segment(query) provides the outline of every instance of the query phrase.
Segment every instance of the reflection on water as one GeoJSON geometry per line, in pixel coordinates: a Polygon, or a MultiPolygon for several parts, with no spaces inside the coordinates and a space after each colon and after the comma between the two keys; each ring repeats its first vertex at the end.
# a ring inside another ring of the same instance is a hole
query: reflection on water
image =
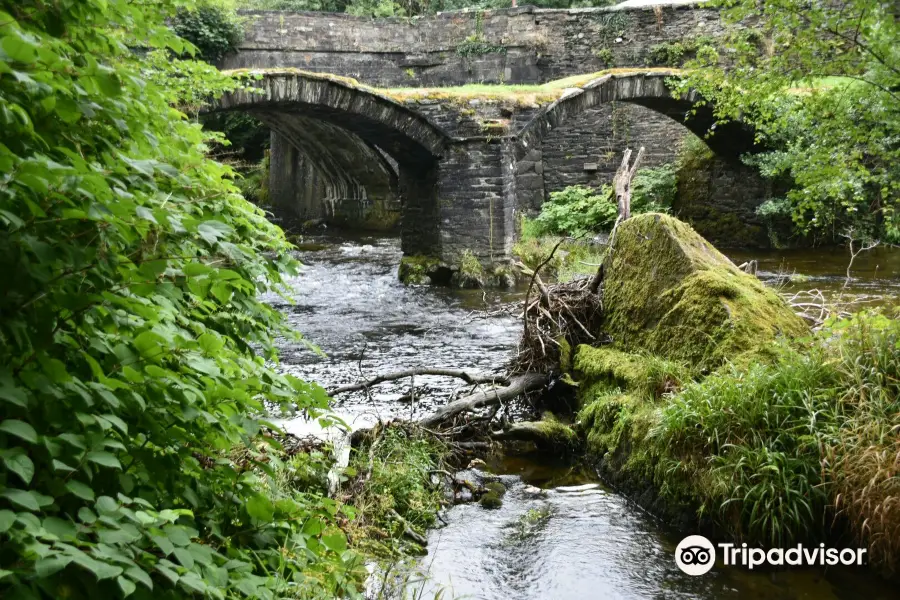
{"type": "Polygon", "coordinates": [[[900,250],[888,247],[879,247],[870,251],[859,254],[853,263],[848,283],[846,273],[850,258],[847,248],[827,248],[784,250],[753,250],[725,251],[736,264],[756,259],[758,266],[757,275],[764,281],[777,287],[782,291],[791,293],[815,288],[821,290],[830,301],[840,297],[842,302],[852,301],[857,303],[859,308],[881,305],[896,306],[900,303],[900,250]]]}
{"type": "MultiPolygon", "coordinates": [[[[897,593],[870,574],[830,569],[826,577],[813,569],[780,573],[750,572],[720,565],[704,577],[685,576],[674,566],[673,553],[679,538],[620,496],[604,488],[578,492],[558,491],[558,487],[594,481],[594,474],[526,458],[509,458],[493,466],[497,472],[507,473],[510,489],[500,510],[485,510],[476,504],[455,506],[445,513],[446,527],[429,532],[429,555],[419,563],[431,574],[423,598],[431,598],[438,589],[446,589],[444,596],[487,599],[722,598],[809,600],[898,598],[897,593]],[[526,493],[526,482],[547,489],[542,497],[526,493]]],[[[324,358],[299,345],[282,346],[282,369],[329,387],[386,372],[419,366],[441,366],[483,371],[500,370],[513,351],[521,330],[517,319],[497,314],[487,317],[474,314],[521,297],[521,293],[446,290],[401,285],[395,276],[401,255],[398,240],[370,237],[353,240],[328,240],[324,249],[302,253],[303,271],[291,283],[295,291],[293,305],[273,296],[267,300],[285,312],[292,325],[325,352],[324,358]]],[[[359,427],[378,418],[407,417],[424,414],[459,388],[456,382],[430,377],[416,377],[415,385],[431,405],[399,403],[398,399],[409,391],[410,381],[382,384],[368,394],[341,395],[334,404],[337,412],[359,427]]],[[[738,263],[755,257],[759,262],[761,277],[772,282],[779,273],[803,273],[809,281],[785,284],[787,290],[815,287],[839,294],[844,282],[847,255],[841,252],[815,251],[732,253],[738,263]]],[[[858,258],[845,294],[885,297],[882,302],[896,303],[900,288],[900,252],[864,254],[858,258]]],[[[287,422],[287,429],[297,432],[309,431],[302,421],[287,422]]]]}

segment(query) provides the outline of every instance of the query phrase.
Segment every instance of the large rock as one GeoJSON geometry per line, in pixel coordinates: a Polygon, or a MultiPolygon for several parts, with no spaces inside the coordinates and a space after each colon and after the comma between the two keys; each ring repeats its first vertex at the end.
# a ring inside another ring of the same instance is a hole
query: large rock
{"type": "Polygon", "coordinates": [[[606,259],[603,295],[605,331],[611,335],[616,348],[631,352],[649,352],[663,357],[712,368],[725,361],[753,360],[761,354],[766,355],[778,336],[797,336],[807,332],[807,326],[774,291],[766,287],[755,277],[743,272],[688,225],[668,215],[651,213],[633,217],[619,225],[611,253],[606,259]]]}

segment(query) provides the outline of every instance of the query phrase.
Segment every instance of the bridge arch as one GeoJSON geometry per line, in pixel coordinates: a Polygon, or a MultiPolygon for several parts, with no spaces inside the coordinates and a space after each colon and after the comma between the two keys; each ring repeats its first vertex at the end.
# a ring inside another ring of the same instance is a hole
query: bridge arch
{"type": "Polygon", "coordinates": [[[683,96],[674,96],[666,82],[668,78],[678,76],[677,71],[663,71],[617,73],[604,75],[580,87],[567,90],[560,99],[548,105],[518,132],[516,155],[519,160],[559,126],[587,110],[607,103],[624,102],[643,106],[677,121],[706,142],[712,151],[726,159],[737,160],[743,154],[756,148],[754,131],[741,122],[732,122],[717,126],[711,105],[701,103],[702,97],[693,89],[683,96]]]}
{"type": "Polygon", "coordinates": [[[322,200],[334,204],[344,197],[366,200],[367,195],[396,193],[401,203],[401,232],[404,251],[410,254],[440,254],[439,211],[436,190],[438,165],[450,137],[427,119],[397,102],[351,80],[290,69],[250,72],[249,87],[224,94],[208,108],[209,112],[238,111],[251,113],[273,131],[271,191],[274,203],[283,204],[297,201],[298,194],[312,194],[317,183],[325,181],[334,198],[322,200]]]}
{"type": "Polygon", "coordinates": [[[666,83],[679,72],[672,70],[644,70],[608,74],[593,80],[582,87],[566,90],[559,99],[543,107],[517,133],[515,142],[517,210],[531,214],[537,213],[550,194],[571,185],[599,186],[610,182],[625,148],[643,146],[648,150],[643,165],[650,167],[672,161],[689,138],[699,138],[710,150],[692,155],[691,168],[677,177],[677,193],[672,206],[673,213],[691,224],[710,241],[722,246],[767,246],[766,225],[756,211],[757,207],[776,192],[777,184],[767,180],[739,159],[742,155],[761,151],[752,128],[739,121],[717,125],[712,107],[695,91],[675,96],[666,83]]]}

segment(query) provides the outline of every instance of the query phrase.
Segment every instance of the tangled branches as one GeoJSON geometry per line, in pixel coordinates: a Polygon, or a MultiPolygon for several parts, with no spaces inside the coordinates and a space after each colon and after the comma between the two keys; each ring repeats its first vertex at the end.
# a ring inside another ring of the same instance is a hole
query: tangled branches
{"type": "Polygon", "coordinates": [[[533,372],[544,373],[555,371],[568,360],[569,350],[582,343],[596,344],[603,341],[597,335],[602,315],[602,303],[598,288],[599,278],[581,278],[568,282],[546,286],[539,276],[540,265],[533,273],[520,263],[518,267],[532,277],[532,284],[529,288],[524,304],[523,323],[523,332],[513,370],[519,373],[533,372]],[[533,294],[534,287],[538,289],[538,294],[533,294]]]}

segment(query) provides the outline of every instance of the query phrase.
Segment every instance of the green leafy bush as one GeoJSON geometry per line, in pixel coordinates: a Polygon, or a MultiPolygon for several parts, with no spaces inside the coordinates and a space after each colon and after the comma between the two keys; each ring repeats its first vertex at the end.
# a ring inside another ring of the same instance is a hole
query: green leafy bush
{"type": "Polygon", "coordinates": [[[243,196],[248,200],[261,207],[269,206],[269,186],[270,164],[269,156],[267,154],[259,163],[248,165],[244,165],[241,171],[241,176],[237,179],[236,184],[243,196]]]}
{"type": "Polygon", "coordinates": [[[196,6],[179,9],[172,22],[176,33],[193,44],[199,52],[198,58],[210,62],[214,62],[237,50],[238,44],[243,40],[243,29],[234,12],[227,7],[211,0],[202,0],[196,6]]]}
{"type": "Polygon", "coordinates": [[[228,141],[229,145],[214,150],[214,156],[219,157],[226,157],[242,161],[257,162],[263,159],[265,152],[269,147],[270,141],[270,129],[263,123],[248,113],[228,112],[202,115],[201,121],[206,129],[221,132],[228,141]]]}
{"type": "Polygon", "coordinates": [[[358,559],[335,524],[340,506],[319,495],[277,487],[272,438],[258,436],[268,406],[292,406],[313,412],[326,408],[327,398],[321,388],[272,371],[273,336],[293,336],[279,313],[257,299],[261,291],[282,289],[282,274],[295,270],[284,235],[238,194],[229,168],[206,159],[207,134],[172,106],[190,103],[182,94],[214,94],[238,85],[207,65],[155,59],[130,48],[160,48],[179,55],[191,48],[164,25],[184,2],[2,0],[0,9],[0,273],[0,476],[0,596],[7,598],[252,598],[353,596],[361,576],[358,559]],[[192,74],[187,86],[180,73],[192,74]]]}
{"type": "Polygon", "coordinates": [[[638,214],[648,212],[669,212],[677,194],[677,169],[675,164],[666,164],[661,166],[639,169],[632,182],[632,214],[638,214]]]}
{"type": "Polygon", "coordinates": [[[542,234],[557,234],[577,236],[583,236],[610,228],[614,224],[617,214],[617,209],[609,187],[605,186],[599,191],[583,186],[570,186],[560,191],[551,192],[549,201],[542,206],[541,213],[535,220],[535,224],[539,227],[542,234]]]}

